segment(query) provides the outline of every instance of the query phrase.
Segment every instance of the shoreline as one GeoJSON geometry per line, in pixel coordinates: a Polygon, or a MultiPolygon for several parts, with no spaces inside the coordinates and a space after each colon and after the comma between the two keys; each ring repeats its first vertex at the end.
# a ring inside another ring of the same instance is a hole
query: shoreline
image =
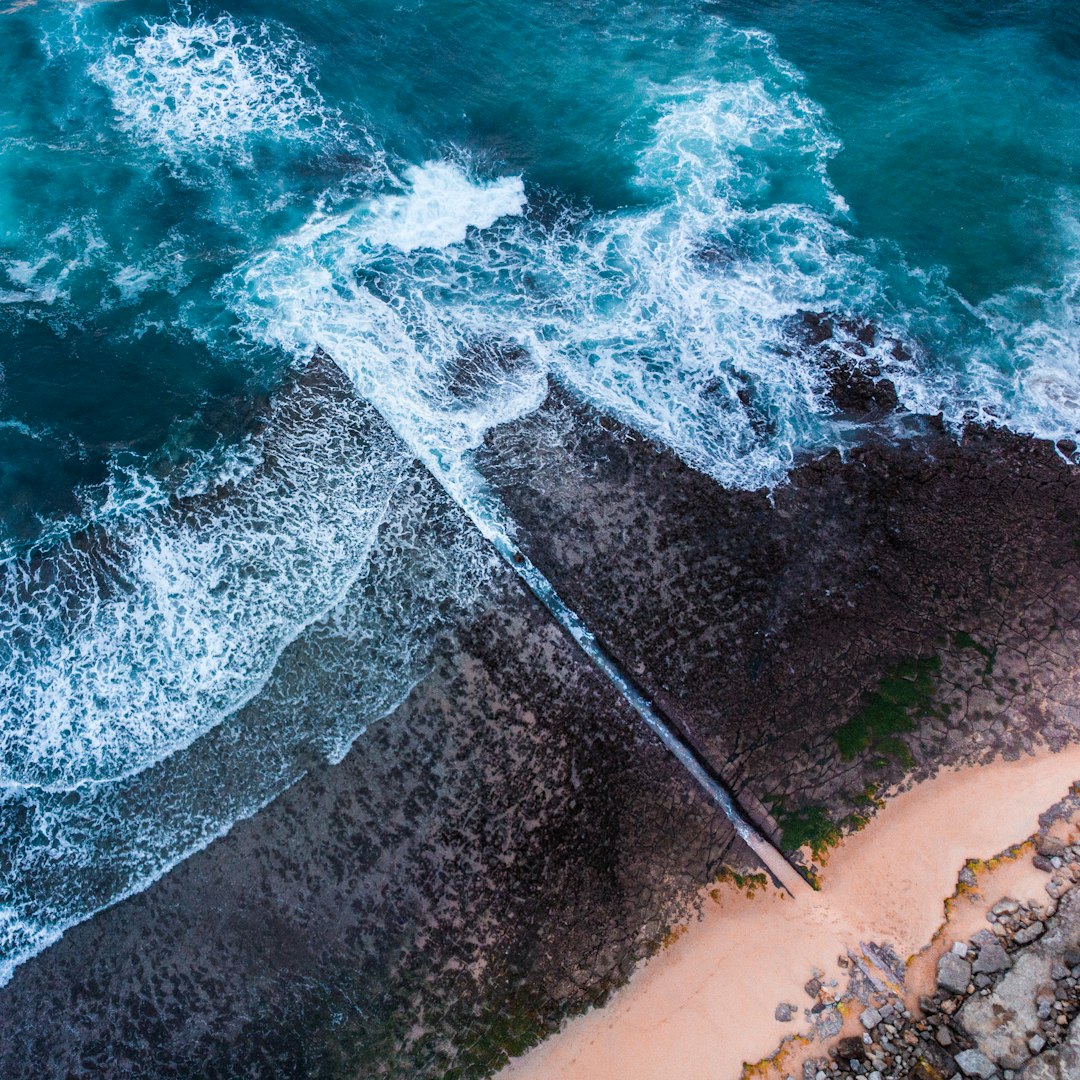
{"type": "Polygon", "coordinates": [[[1007,859],[978,879],[978,890],[947,906],[968,859],[988,860],[1028,839],[1038,828],[1039,816],[1065,796],[1080,774],[1080,745],[1054,752],[1042,746],[1035,755],[940,772],[936,777],[895,795],[862,830],[844,837],[825,862],[821,891],[807,900],[792,901],[776,889],[749,895],[729,880],[703,889],[701,917],[677,932],[670,945],[640,967],[606,1004],[568,1022],[559,1032],[496,1074],[501,1080],[655,1080],[677,1073],[682,1080],[735,1080],[752,1066],[755,1077],[798,1075],[798,1060],[821,1052],[824,1044],[809,1042],[812,1024],[798,1016],[811,1003],[803,984],[817,976],[823,985],[823,1000],[842,998],[847,973],[837,960],[869,943],[890,948],[905,963],[917,959],[906,994],[917,998],[935,957],[980,922],[986,909],[1006,895],[1038,894],[1046,878],[1029,864],[1007,859]],[[776,1020],[776,1010],[783,1002],[796,1006],[794,1023],[776,1020]]]}

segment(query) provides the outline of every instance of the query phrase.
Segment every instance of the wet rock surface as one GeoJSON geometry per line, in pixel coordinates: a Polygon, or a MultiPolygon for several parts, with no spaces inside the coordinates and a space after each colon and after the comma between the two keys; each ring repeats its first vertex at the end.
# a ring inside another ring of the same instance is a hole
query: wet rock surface
{"type": "MultiPolygon", "coordinates": [[[[723,863],[752,866],[724,819],[500,561],[489,557],[488,583],[479,602],[465,607],[445,598],[442,628],[425,678],[393,714],[371,726],[336,767],[312,751],[303,778],[265,809],[137,895],[69,930],[58,943],[20,967],[0,995],[0,1075],[4,1080],[87,1077],[295,1078],[484,1076],[559,1023],[564,1014],[600,1000],[652,950],[723,863]]],[[[369,644],[361,634],[334,640],[333,664],[324,638],[301,638],[281,657],[272,684],[243,711],[251,724],[278,697],[303,694],[313,671],[325,674],[319,691],[327,709],[348,709],[360,687],[369,644]]],[[[420,562],[444,549],[458,513],[418,464],[397,498],[416,505],[396,507],[359,591],[363,598],[383,588],[382,558],[399,565],[404,540],[414,545],[420,562]],[[402,539],[393,531],[404,520],[411,535],[402,539]]],[[[412,567],[408,586],[446,596],[440,582],[412,567]]],[[[328,379],[328,394],[342,392],[341,380],[328,379]]],[[[347,625],[350,600],[334,618],[347,625]]]]}
{"type": "Polygon", "coordinates": [[[893,381],[883,375],[880,357],[902,364],[910,361],[903,344],[896,340],[885,339],[873,324],[839,317],[831,313],[802,311],[792,320],[789,331],[795,350],[816,360],[828,382],[828,396],[839,412],[853,418],[864,419],[882,416],[898,408],[898,395],[893,381]]]}
{"type": "MultiPolygon", "coordinates": [[[[334,768],[313,760],[306,776],[267,808],[136,896],[74,928],[0,989],[0,1077],[481,1077],[623,981],[723,864],[748,865],[729,827],[505,567],[493,563],[491,589],[480,612],[450,611],[427,677],[393,715],[372,727],[334,768]]],[[[942,763],[1022,752],[1040,738],[1060,744],[1076,735],[1077,555],[1080,497],[1072,474],[1050,447],[1002,433],[970,432],[960,447],[932,429],[905,447],[877,446],[803,465],[776,495],[724,491],[668,454],[556,393],[535,417],[494,433],[479,461],[520,526],[519,542],[606,645],[735,790],[749,814],[783,844],[812,843],[866,810],[877,787],[929,773],[942,763]]],[[[796,1005],[824,1037],[841,1031],[835,990],[816,975],[815,1002],[796,1005]]],[[[922,1076],[974,1045],[948,1022],[927,1046],[922,1076]]],[[[964,961],[992,988],[1013,969],[978,945],[964,961]]],[[[870,1037],[898,1048],[899,1018],[883,1001],[870,1037]]],[[[416,498],[441,498],[416,466],[416,498]]],[[[850,1048],[862,1075],[873,1075],[874,1055],[850,1048]]],[[[1063,1032],[1046,1031],[1047,1053],[1065,1054],[1063,1032]]]]}
{"type": "Polygon", "coordinates": [[[508,580],[499,602],[471,625],[399,712],[370,730],[338,767],[317,769],[255,818],[237,825],[226,838],[182,864],[150,889],[70,930],[58,944],[23,966],[0,995],[0,1077],[114,1077],[481,1076],[558,1023],[562,1015],[602,999],[657,943],[699,884],[715,873],[733,837],[729,828],[528,599],[508,580]]]}

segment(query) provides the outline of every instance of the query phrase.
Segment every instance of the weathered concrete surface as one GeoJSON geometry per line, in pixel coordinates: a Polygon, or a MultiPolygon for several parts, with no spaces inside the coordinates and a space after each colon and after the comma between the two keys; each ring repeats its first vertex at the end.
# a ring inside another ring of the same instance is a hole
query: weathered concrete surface
{"type": "Polygon", "coordinates": [[[865,792],[954,761],[1022,751],[1038,736],[1054,744],[1074,738],[1080,725],[1075,657],[1080,649],[1080,570],[1076,548],[1080,495],[1076,472],[1049,445],[998,431],[969,430],[960,446],[929,424],[902,446],[878,444],[804,464],[774,494],[726,491],[664,451],[554,389],[540,412],[491,433],[477,462],[520,526],[520,544],[608,647],[750,806],[771,805],[781,823],[805,825],[807,807],[821,807],[833,821],[864,808],[865,792]],[[906,730],[878,732],[844,756],[837,738],[898,663],[925,659],[925,678],[908,672],[915,705],[903,711],[906,730]]]}
{"type": "MultiPolygon", "coordinates": [[[[70,930],[61,941],[21,967],[0,994],[0,1076],[7,1080],[79,1077],[154,1078],[434,1077],[484,1075],[505,1060],[505,1048],[520,1047],[622,981],[728,853],[732,830],[507,569],[494,561],[479,609],[448,606],[428,677],[393,715],[369,729],[336,768],[310,760],[308,775],[269,807],[135,897],[70,930]]],[[[417,465],[403,496],[416,502],[395,514],[411,533],[387,537],[359,591],[397,588],[386,604],[432,586],[419,564],[444,541],[457,511],[417,465]]],[[[281,682],[320,673],[326,709],[346,708],[370,643],[336,640],[332,659],[321,639],[304,637],[283,656],[271,686],[244,711],[255,720],[281,682]]]]}

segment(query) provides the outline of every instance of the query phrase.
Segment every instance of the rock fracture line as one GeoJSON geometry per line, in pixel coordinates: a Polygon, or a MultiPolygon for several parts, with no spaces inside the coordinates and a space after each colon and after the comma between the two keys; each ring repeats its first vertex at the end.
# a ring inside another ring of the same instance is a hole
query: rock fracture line
{"type": "Polygon", "coordinates": [[[663,717],[657,708],[607,652],[578,614],[563,601],[548,578],[512,541],[503,508],[487,491],[476,472],[456,458],[451,464],[437,450],[393,422],[393,410],[368,397],[372,404],[416,455],[452,499],[542,605],[666,747],[714,804],[724,813],[738,835],[783,888],[793,897],[810,894],[811,886],[741,810],[736,799],[694,747],[663,717]]]}

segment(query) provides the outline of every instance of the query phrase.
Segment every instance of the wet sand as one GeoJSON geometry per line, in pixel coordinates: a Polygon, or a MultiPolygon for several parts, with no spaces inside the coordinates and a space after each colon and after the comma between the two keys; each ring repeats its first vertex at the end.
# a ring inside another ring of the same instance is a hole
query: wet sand
{"type": "MultiPolygon", "coordinates": [[[[745,1065],[770,1057],[785,1038],[807,1031],[805,1022],[781,1023],[773,1015],[780,1002],[809,1006],[803,987],[816,967],[843,987],[847,977],[836,961],[865,942],[889,944],[904,960],[920,952],[937,936],[935,953],[969,932],[968,926],[1003,895],[1037,896],[1046,880],[1029,862],[1007,862],[980,879],[978,904],[965,904],[941,934],[946,899],[954,893],[958,873],[968,858],[988,859],[1034,833],[1040,814],[1062,797],[1080,776],[1080,746],[1054,754],[1045,750],[1023,759],[946,772],[894,798],[862,831],[846,838],[827,860],[820,893],[795,902],[776,889],[750,896],[730,882],[708,889],[702,918],[644,967],[606,1005],[568,1023],[560,1033],[501,1072],[502,1080],[653,1080],[676,1075],[685,1080],[735,1080],[745,1065]]],[[[781,1076],[795,1064],[789,1056],[781,1076]]],[[[923,956],[919,967],[932,970],[923,956]]]]}

